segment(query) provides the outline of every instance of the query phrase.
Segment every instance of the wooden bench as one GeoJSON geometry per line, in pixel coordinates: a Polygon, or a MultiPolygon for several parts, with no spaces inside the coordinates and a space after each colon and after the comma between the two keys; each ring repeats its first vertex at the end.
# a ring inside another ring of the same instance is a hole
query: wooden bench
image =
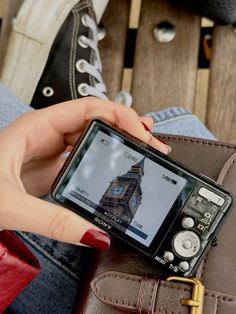
{"type": "MultiPolygon", "coordinates": [[[[107,85],[109,97],[113,98],[116,93],[122,89],[131,92],[133,97],[133,108],[141,114],[151,111],[155,111],[172,106],[181,106],[189,109],[198,116],[219,139],[236,143],[236,32],[232,25],[224,26],[212,26],[212,43],[209,49],[211,56],[210,67],[205,69],[198,69],[199,59],[200,36],[203,28],[202,21],[200,17],[173,6],[166,0],[110,0],[109,4],[102,21],[106,30],[106,35],[99,45],[102,59],[104,79],[107,85]],[[170,33],[174,38],[166,43],[158,31],[165,32],[166,26],[170,27],[170,33]],[[127,68],[125,63],[129,63],[127,68]]],[[[0,44],[0,63],[3,58],[12,18],[16,12],[22,0],[2,0],[0,7],[0,16],[2,20],[0,44]]],[[[207,22],[210,26],[214,23],[207,22]]]]}
{"type": "Polygon", "coordinates": [[[125,0],[111,0],[104,16],[103,21],[108,34],[100,44],[104,72],[104,78],[108,88],[109,94],[112,98],[117,91],[126,86],[122,83],[124,62],[124,55],[128,28],[133,26],[129,18],[132,11],[131,4],[138,6],[141,2],[140,15],[135,46],[134,59],[131,82],[128,86],[133,96],[133,107],[141,114],[152,110],[156,111],[171,106],[183,106],[193,111],[219,139],[236,143],[236,31],[231,25],[213,27],[210,69],[198,70],[198,63],[199,47],[201,27],[201,18],[171,5],[167,0],[140,0],[133,1],[125,0]],[[172,41],[165,43],[157,41],[153,35],[154,28],[162,22],[168,22],[175,27],[176,35],[172,41]]]}

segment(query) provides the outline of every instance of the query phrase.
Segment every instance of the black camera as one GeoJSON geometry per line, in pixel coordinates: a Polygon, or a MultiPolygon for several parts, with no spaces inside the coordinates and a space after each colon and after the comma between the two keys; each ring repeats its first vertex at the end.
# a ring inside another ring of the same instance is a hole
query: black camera
{"type": "Polygon", "coordinates": [[[220,228],[230,210],[232,199],[231,195],[211,180],[188,169],[156,150],[124,132],[114,128],[95,118],[89,125],[70,155],[55,181],[52,190],[52,196],[59,203],[71,209],[108,232],[120,238],[156,260],[164,266],[170,272],[186,276],[193,275],[196,269],[220,228]]]}

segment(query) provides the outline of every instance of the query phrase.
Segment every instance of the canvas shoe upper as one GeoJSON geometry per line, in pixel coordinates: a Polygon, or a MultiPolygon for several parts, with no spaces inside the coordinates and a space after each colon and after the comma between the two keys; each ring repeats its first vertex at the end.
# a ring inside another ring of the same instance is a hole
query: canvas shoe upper
{"type": "Polygon", "coordinates": [[[95,16],[91,1],[82,1],[73,7],[65,21],[61,27],[52,46],[47,62],[31,102],[31,106],[35,108],[42,108],[59,102],[90,95],[99,97],[106,100],[106,88],[101,75],[102,71],[102,67],[99,52],[97,46],[97,26],[95,20],[95,16]]]}
{"type": "Polygon", "coordinates": [[[14,25],[1,77],[1,81],[20,99],[36,108],[45,107],[55,103],[88,95],[93,95],[102,98],[106,98],[105,94],[106,89],[102,79],[101,72],[102,71],[100,58],[97,46],[97,31],[96,20],[100,19],[107,4],[108,0],[43,0],[39,1],[29,0],[25,0],[19,12],[14,25]]]}

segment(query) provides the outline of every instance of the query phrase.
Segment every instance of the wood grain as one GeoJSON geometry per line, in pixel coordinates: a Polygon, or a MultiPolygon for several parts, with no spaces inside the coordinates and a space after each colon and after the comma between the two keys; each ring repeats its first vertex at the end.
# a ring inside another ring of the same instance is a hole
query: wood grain
{"type": "Polygon", "coordinates": [[[121,89],[123,68],[124,66],[124,55],[127,31],[129,20],[130,0],[110,0],[104,16],[102,20],[107,32],[106,37],[99,43],[99,47],[103,66],[103,77],[108,89],[108,95],[112,100],[117,92],[121,89]]]}
{"type": "Polygon", "coordinates": [[[200,18],[196,16],[174,7],[165,0],[143,0],[141,9],[140,24],[138,31],[135,57],[132,89],[132,93],[134,101],[133,107],[141,114],[154,110],[154,111],[171,106],[182,106],[193,110],[196,81],[196,77],[200,31],[200,18]],[[176,29],[176,37],[170,43],[159,43],[152,35],[154,27],[162,21],[167,21],[173,24],[176,29]]]}
{"type": "Polygon", "coordinates": [[[5,15],[5,12],[8,4],[7,0],[1,0],[0,3],[0,16],[1,20],[5,15]]]}
{"type": "Polygon", "coordinates": [[[131,0],[131,4],[129,20],[129,28],[135,28],[137,29],[139,25],[140,12],[142,0],[131,0]]]}
{"type": "Polygon", "coordinates": [[[197,81],[195,97],[194,109],[193,111],[196,116],[204,123],[205,123],[206,117],[206,111],[207,101],[208,91],[209,73],[209,69],[198,69],[197,74],[197,81]]]}
{"type": "Polygon", "coordinates": [[[209,128],[220,140],[224,140],[229,142],[236,143],[236,36],[235,29],[230,25],[228,26],[216,26],[213,32],[212,61],[211,59],[208,97],[208,101],[206,123],[209,128]]]}

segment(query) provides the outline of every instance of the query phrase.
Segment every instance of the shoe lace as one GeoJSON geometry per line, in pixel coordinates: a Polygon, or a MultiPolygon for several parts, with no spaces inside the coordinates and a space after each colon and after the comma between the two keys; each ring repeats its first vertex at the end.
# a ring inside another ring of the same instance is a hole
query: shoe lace
{"type": "MultiPolygon", "coordinates": [[[[91,30],[91,39],[83,35],[79,36],[78,41],[79,45],[84,48],[88,47],[92,49],[94,53],[94,60],[92,64],[83,59],[78,60],[76,63],[76,69],[80,72],[89,74],[96,79],[94,85],[90,85],[86,83],[79,84],[78,88],[78,92],[83,96],[95,96],[102,99],[108,99],[107,94],[106,96],[107,89],[102,77],[102,65],[100,55],[98,48],[98,30],[97,26],[95,22],[89,15],[86,14],[82,16],[82,21],[83,25],[91,30]]],[[[125,92],[119,92],[116,96],[114,100],[118,103],[122,103],[130,107],[132,103],[132,97],[129,93],[125,92]]]]}

